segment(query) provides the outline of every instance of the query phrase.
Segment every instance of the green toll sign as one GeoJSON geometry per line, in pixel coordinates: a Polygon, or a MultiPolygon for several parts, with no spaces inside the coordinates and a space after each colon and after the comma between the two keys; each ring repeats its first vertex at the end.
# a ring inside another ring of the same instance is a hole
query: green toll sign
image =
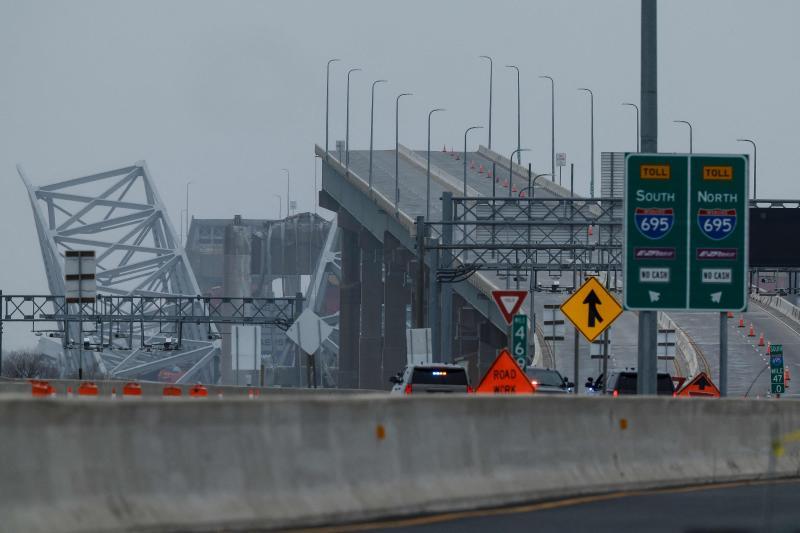
{"type": "Polygon", "coordinates": [[[512,328],[512,354],[518,365],[524,370],[528,365],[528,315],[518,314],[513,317],[512,328]]]}
{"type": "Polygon", "coordinates": [[[747,208],[748,165],[746,157],[738,155],[642,154],[627,154],[624,217],[624,307],[635,310],[739,310],[746,308],[747,208]]]}

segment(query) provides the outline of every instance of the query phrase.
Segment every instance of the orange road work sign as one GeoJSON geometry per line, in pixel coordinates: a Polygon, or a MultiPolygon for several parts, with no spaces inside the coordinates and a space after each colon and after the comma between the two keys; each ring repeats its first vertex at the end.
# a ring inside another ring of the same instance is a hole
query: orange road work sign
{"type": "Polygon", "coordinates": [[[702,372],[686,383],[677,394],[678,396],[699,397],[719,398],[721,394],[719,390],[706,373],[702,372]]]}
{"type": "Polygon", "coordinates": [[[531,394],[535,392],[535,387],[527,377],[525,373],[511,356],[507,349],[504,349],[495,360],[482,379],[476,390],[477,393],[501,394],[531,394]]]}

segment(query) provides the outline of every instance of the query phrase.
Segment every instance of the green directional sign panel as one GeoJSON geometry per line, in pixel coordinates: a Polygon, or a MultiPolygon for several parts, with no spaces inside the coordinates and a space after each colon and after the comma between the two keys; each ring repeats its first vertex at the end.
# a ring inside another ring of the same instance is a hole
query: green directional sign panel
{"type": "Polygon", "coordinates": [[[747,200],[748,166],[745,156],[692,156],[690,166],[690,235],[689,307],[693,309],[737,310],[746,308],[746,275],[748,198],[747,200]]]}
{"type": "Polygon", "coordinates": [[[748,167],[747,158],[741,155],[643,154],[627,154],[625,204],[624,307],[635,310],[740,310],[747,307],[746,290],[748,167]]]}
{"type": "Polygon", "coordinates": [[[783,394],[785,391],[784,372],[783,345],[776,344],[772,344],[769,349],[770,359],[770,370],[771,392],[774,394],[783,394]]]}
{"type": "Polygon", "coordinates": [[[528,365],[528,315],[518,314],[513,317],[512,328],[512,354],[520,368],[525,369],[528,365]]]}
{"type": "Polygon", "coordinates": [[[687,229],[688,211],[688,165],[686,156],[654,154],[650,155],[628,154],[626,162],[625,227],[625,261],[624,306],[630,309],[682,309],[687,307],[687,269],[688,233],[687,229]]]}

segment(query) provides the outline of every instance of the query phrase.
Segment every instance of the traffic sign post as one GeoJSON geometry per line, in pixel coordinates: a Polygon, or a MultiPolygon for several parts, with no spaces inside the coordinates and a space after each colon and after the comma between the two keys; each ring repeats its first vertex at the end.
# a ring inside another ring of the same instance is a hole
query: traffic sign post
{"type": "Polygon", "coordinates": [[[616,300],[594,276],[588,278],[580,288],[561,305],[561,311],[576,327],[590,343],[607,329],[622,312],[622,308],[616,300]]]}
{"type": "MultiPolygon", "coordinates": [[[[656,367],[650,363],[657,357],[650,342],[644,342],[643,331],[656,335],[655,319],[648,315],[651,310],[716,310],[721,312],[747,309],[747,296],[748,170],[748,159],[742,155],[675,154],[636,154],[626,155],[624,214],[624,305],[626,309],[644,311],[639,319],[652,321],[644,330],[640,328],[639,371],[646,376],[639,383],[654,383],[656,367]]],[[[720,389],[723,396],[727,395],[727,332],[724,314],[720,314],[720,389]]]]}
{"type": "Polygon", "coordinates": [[[782,345],[778,344],[774,344],[770,346],[770,364],[771,390],[772,394],[780,395],[785,392],[784,369],[784,363],[782,345]]]}
{"type": "Polygon", "coordinates": [[[523,314],[518,314],[513,317],[512,330],[512,354],[517,364],[524,370],[528,365],[528,316],[523,314]]]}

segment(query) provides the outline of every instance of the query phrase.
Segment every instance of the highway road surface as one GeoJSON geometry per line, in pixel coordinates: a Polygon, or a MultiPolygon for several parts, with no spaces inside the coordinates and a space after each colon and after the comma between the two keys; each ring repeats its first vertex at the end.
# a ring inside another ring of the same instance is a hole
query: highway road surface
{"type": "Polygon", "coordinates": [[[579,497],[510,507],[459,512],[337,527],[312,529],[315,533],[361,531],[462,533],[527,531],[546,532],[580,532],[595,533],[646,532],[650,533],[699,532],[735,533],[800,532],[800,480],[796,479],[769,482],[737,483],[648,491],[629,491],[600,495],[579,497]]]}

